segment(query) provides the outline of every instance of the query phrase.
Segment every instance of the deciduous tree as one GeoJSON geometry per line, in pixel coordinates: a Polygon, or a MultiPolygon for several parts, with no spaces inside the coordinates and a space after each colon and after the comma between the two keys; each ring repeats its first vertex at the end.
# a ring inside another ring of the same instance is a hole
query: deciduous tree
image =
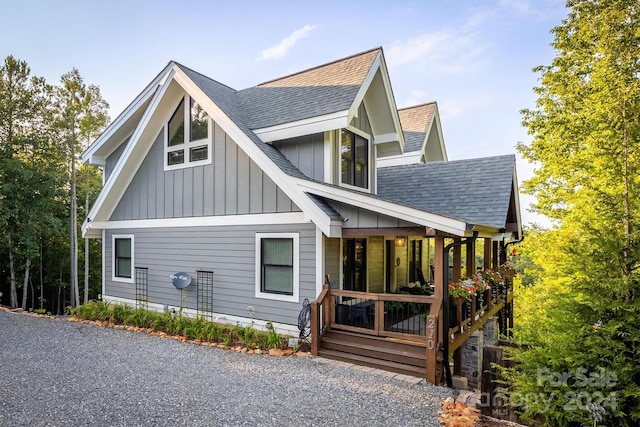
{"type": "Polygon", "coordinates": [[[550,65],[538,67],[540,83],[536,108],[524,111],[524,123],[532,136],[532,143],[517,146],[523,157],[537,165],[535,176],[524,184],[524,190],[537,196],[536,210],[555,220],[553,230],[533,234],[526,241],[540,278],[525,294],[525,303],[540,316],[522,316],[517,336],[530,346],[529,350],[515,354],[519,370],[514,371],[515,395],[552,396],[551,401],[523,404],[525,415],[532,418],[542,416],[549,425],[594,424],[587,403],[599,404],[606,410],[604,425],[637,425],[640,421],[640,368],[636,362],[640,346],[640,234],[640,175],[640,4],[634,0],[570,0],[568,17],[553,31],[556,56],[550,65]],[[598,375],[604,372],[612,380],[605,386],[600,383],[581,381],[581,373],[598,375]],[[567,381],[551,381],[540,373],[568,374],[567,381]]]}

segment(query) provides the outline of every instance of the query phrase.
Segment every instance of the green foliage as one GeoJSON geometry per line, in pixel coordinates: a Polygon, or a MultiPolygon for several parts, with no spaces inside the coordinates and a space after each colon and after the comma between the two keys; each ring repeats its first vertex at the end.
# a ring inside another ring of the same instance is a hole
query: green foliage
{"type": "Polygon", "coordinates": [[[276,331],[271,321],[267,321],[266,327],[267,331],[263,338],[262,342],[263,342],[265,347],[269,349],[276,348],[280,349],[283,347],[282,342],[282,338],[276,331]]]}
{"type": "Polygon", "coordinates": [[[107,321],[114,324],[130,326],[146,329],[151,329],[156,332],[164,332],[169,335],[183,336],[188,339],[222,343],[228,346],[237,345],[252,349],[259,347],[267,349],[284,347],[282,336],[278,334],[271,322],[267,322],[267,332],[260,332],[255,329],[253,322],[245,326],[228,324],[222,325],[208,321],[201,317],[191,318],[184,314],[181,308],[176,314],[169,310],[161,313],[143,308],[136,309],[130,306],[117,304],[112,305],[102,301],[89,301],[88,303],[71,309],[71,314],[79,319],[103,321],[107,321]]]}
{"type": "Polygon", "coordinates": [[[536,108],[523,111],[524,122],[533,138],[531,144],[521,144],[517,147],[525,159],[536,163],[536,175],[524,184],[524,190],[537,196],[536,209],[555,221],[552,230],[531,230],[521,247],[525,282],[516,285],[517,311],[515,337],[526,346],[512,354],[517,367],[509,372],[514,396],[538,396],[536,401],[520,402],[526,419],[542,417],[548,425],[594,425],[585,403],[597,402],[606,410],[602,425],[637,426],[640,420],[640,367],[636,361],[640,343],[640,220],[640,120],[640,11],[635,0],[568,1],[570,12],[562,24],[554,29],[556,56],[551,65],[536,68],[541,75],[536,108]],[[580,374],[595,375],[601,372],[614,379],[605,385],[582,381],[580,374]],[[563,376],[567,381],[550,381],[547,374],[563,376]]]}

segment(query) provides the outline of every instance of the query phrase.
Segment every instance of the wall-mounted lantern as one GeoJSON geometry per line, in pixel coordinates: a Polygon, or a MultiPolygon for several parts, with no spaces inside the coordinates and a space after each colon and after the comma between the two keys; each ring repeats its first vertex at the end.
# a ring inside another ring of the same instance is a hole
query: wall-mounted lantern
{"type": "Polygon", "coordinates": [[[395,239],[395,246],[398,247],[404,247],[406,243],[406,238],[403,236],[396,236],[395,239]]]}

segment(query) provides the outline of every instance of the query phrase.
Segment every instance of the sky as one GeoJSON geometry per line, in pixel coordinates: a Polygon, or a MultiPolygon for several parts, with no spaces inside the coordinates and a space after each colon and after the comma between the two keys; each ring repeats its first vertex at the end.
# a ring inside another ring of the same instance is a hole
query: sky
{"type": "MultiPolygon", "coordinates": [[[[532,139],[521,125],[521,109],[535,107],[538,75],[531,70],[536,66],[550,64],[554,56],[551,29],[560,24],[567,14],[563,0],[531,0],[313,1],[115,0],[103,1],[71,0],[0,0],[0,57],[13,56],[28,63],[33,75],[45,77],[49,83],[58,83],[61,75],[76,67],[87,83],[99,86],[103,97],[110,105],[110,117],[115,118],[162,69],[172,59],[235,89],[243,89],[259,83],[381,46],[387,63],[396,104],[401,108],[432,101],[438,102],[446,148],[450,160],[516,153],[515,145],[532,139]]],[[[547,220],[528,211],[533,198],[520,194],[523,223],[548,225],[547,220]]],[[[532,176],[535,167],[518,157],[517,166],[519,184],[532,176]]]]}

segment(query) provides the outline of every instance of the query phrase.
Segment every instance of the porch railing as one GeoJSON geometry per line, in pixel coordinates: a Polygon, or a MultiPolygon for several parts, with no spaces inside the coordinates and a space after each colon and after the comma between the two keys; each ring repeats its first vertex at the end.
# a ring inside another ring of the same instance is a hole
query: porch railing
{"type": "Polygon", "coordinates": [[[398,339],[420,343],[426,347],[427,369],[425,375],[428,381],[435,383],[435,368],[437,353],[439,349],[438,333],[439,327],[438,321],[439,303],[433,296],[360,292],[333,289],[325,285],[317,300],[311,303],[312,354],[318,355],[322,338],[329,329],[348,331],[363,334],[398,339]]]}
{"type": "Polygon", "coordinates": [[[481,295],[474,295],[470,301],[453,301],[450,311],[449,332],[449,351],[452,352],[458,349],[470,336],[487,322],[489,318],[496,315],[508,305],[513,299],[513,286],[511,281],[507,281],[506,285],[494,285],[487,290],[483,291],[481,295]]]}

